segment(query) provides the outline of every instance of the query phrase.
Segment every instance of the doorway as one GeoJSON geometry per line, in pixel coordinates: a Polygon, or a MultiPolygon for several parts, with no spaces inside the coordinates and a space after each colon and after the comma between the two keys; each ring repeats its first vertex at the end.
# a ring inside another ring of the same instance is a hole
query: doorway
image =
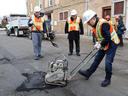
{"type": "Polygon", "coordinates": [[[108,14],[111,18],[111,6],[107,6],[109,7],[102,7],[102,18],[104,18],[105,20],[105,18],[108,14]]]}

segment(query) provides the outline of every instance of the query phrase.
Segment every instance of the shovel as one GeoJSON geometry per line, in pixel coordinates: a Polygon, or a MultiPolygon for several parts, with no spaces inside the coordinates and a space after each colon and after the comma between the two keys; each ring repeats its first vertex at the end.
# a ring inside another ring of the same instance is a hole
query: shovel
{"type": "MultiPolygon", "coordinates": [[[[53,41],[49,38],[51,37],[47,37],[47,39],[51,42],[54,47],[58,47],[58,45],[52,42],[53,41]]],[[[37,28],[35,24],[33,24],[43,35],[45,34],[40,30],[39,30],[38,26],[37,28]]]]}

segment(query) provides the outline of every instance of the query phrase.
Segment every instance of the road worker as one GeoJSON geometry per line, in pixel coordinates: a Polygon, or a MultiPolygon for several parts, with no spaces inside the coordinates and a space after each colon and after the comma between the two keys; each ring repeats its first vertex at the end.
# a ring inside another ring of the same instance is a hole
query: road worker
{"type": "Polygon", "coordinates": [[[65,34],[68,33],[69,45],[69,55],[68,53],[69,56],[73,54],[73,48],[74,46],[73,41],[75,41],[76,53],[77,56],[80,56],[80,34],[82,34],[83,36],[84,33],[82,19],[81,18],[77,16],[77,11],[76,10],[72,10],[71,13],[71,17],[68,17],[65,25],[65,34]]]}
{"type": "Polygon", "coordinates": [[[113,25],[113,23],[110,19],[110,16],[108,15],[104,18],[113,25]]]}
{"type": "Polygon", "coordinates": [[[91,28],[91,31],[93,39],[93,45],[95,45],[96,41],[97,41],[94,33],[94,28],[93,27],[89,27],[91,28]]]}
{"type": "Polygon", "coordinates": [[[28,22],[28,26],[32,28],[30,28],[32,31],[32,39],[34,52],[35,56],[35,60],[38,60],[40,58],[38,57],[43,58],[43,55],[41,55],[41,44],[43,36],[43,34],[38,30],[40,30],[44,33],[44,37],[47,37],[46,30],[46,26],[44,14],[39,11],[41,11],[39,6],[36,6],[34,9],[34,15],[30,16],[30,18],[28,22]]]}
{"type": "Polygon", "coordinates": [[[115,19],[114,28],[117,33],[117,27],[119,18],[118,15],[115,19]]]}
{"type": "Polygon", "coordinates": [[[116,50],[120,41],[115,31],[112,26],[112,24],[104,19],[97,17],[97,15],[94,11],[90,10],[88,10],[84,12],[83,17],[85,21],[83,22],[86,23],[94,28],[94,32],[96,37],[98,41],[99,42],[95,44],[94,47],[95,48],[99,49],[99,50],[91,66],[85,71],[79,70],[79,74],[80,74],[85,77],[86,80],[88,80],[90,76],[94,73],[102,60],[105,56],[106,54],[105,65],[105,70],[106,74],[105,79],[101,84],[102,87],[106,87],[107,86],[111,83],[112,71],[112,63],[113,63],[116,52],[116,50]]]}

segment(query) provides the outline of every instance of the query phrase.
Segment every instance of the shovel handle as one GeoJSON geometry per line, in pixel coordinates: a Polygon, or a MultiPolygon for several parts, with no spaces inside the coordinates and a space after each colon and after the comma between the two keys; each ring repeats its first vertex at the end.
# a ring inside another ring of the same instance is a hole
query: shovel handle
{"type": "MultiPolygon", "coordinates": [[[[34,23],[33,25],[44,35],[44,34],[34,23]]],[[[51,39],[47,37],[47,39],[51,41],[51,39]]]]}
{"type": "MultiPolygon", "coordinates": [[[[51,42],[54,47],[58,47],[58,45],[52,42],[52,41],[48,36],[47,39],[51,42]]],[[[44,35],[44,33],[37,27],[36,26],[34,23],[33,25],[44,35]]]]}

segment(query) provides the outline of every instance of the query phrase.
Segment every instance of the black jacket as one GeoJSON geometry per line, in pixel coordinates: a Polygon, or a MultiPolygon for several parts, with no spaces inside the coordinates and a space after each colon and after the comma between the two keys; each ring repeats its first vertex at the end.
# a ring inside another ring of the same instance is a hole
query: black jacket
{"type": "MultiPolygon", "coordinates": [[[[68,32],[68,24],[66,20],[65,29],[65,34],[68,33],[68,39],[71,40],[79,40],[80,39],[80,35],[79,34],[83,35],[84,33],[82,20],[80,18],[80,25],[79,23],[80,29],[79,31],[72,31],[68,32]]],[[[72,17],[71,16],[71,20],[74,21],[72,17]]]]}

